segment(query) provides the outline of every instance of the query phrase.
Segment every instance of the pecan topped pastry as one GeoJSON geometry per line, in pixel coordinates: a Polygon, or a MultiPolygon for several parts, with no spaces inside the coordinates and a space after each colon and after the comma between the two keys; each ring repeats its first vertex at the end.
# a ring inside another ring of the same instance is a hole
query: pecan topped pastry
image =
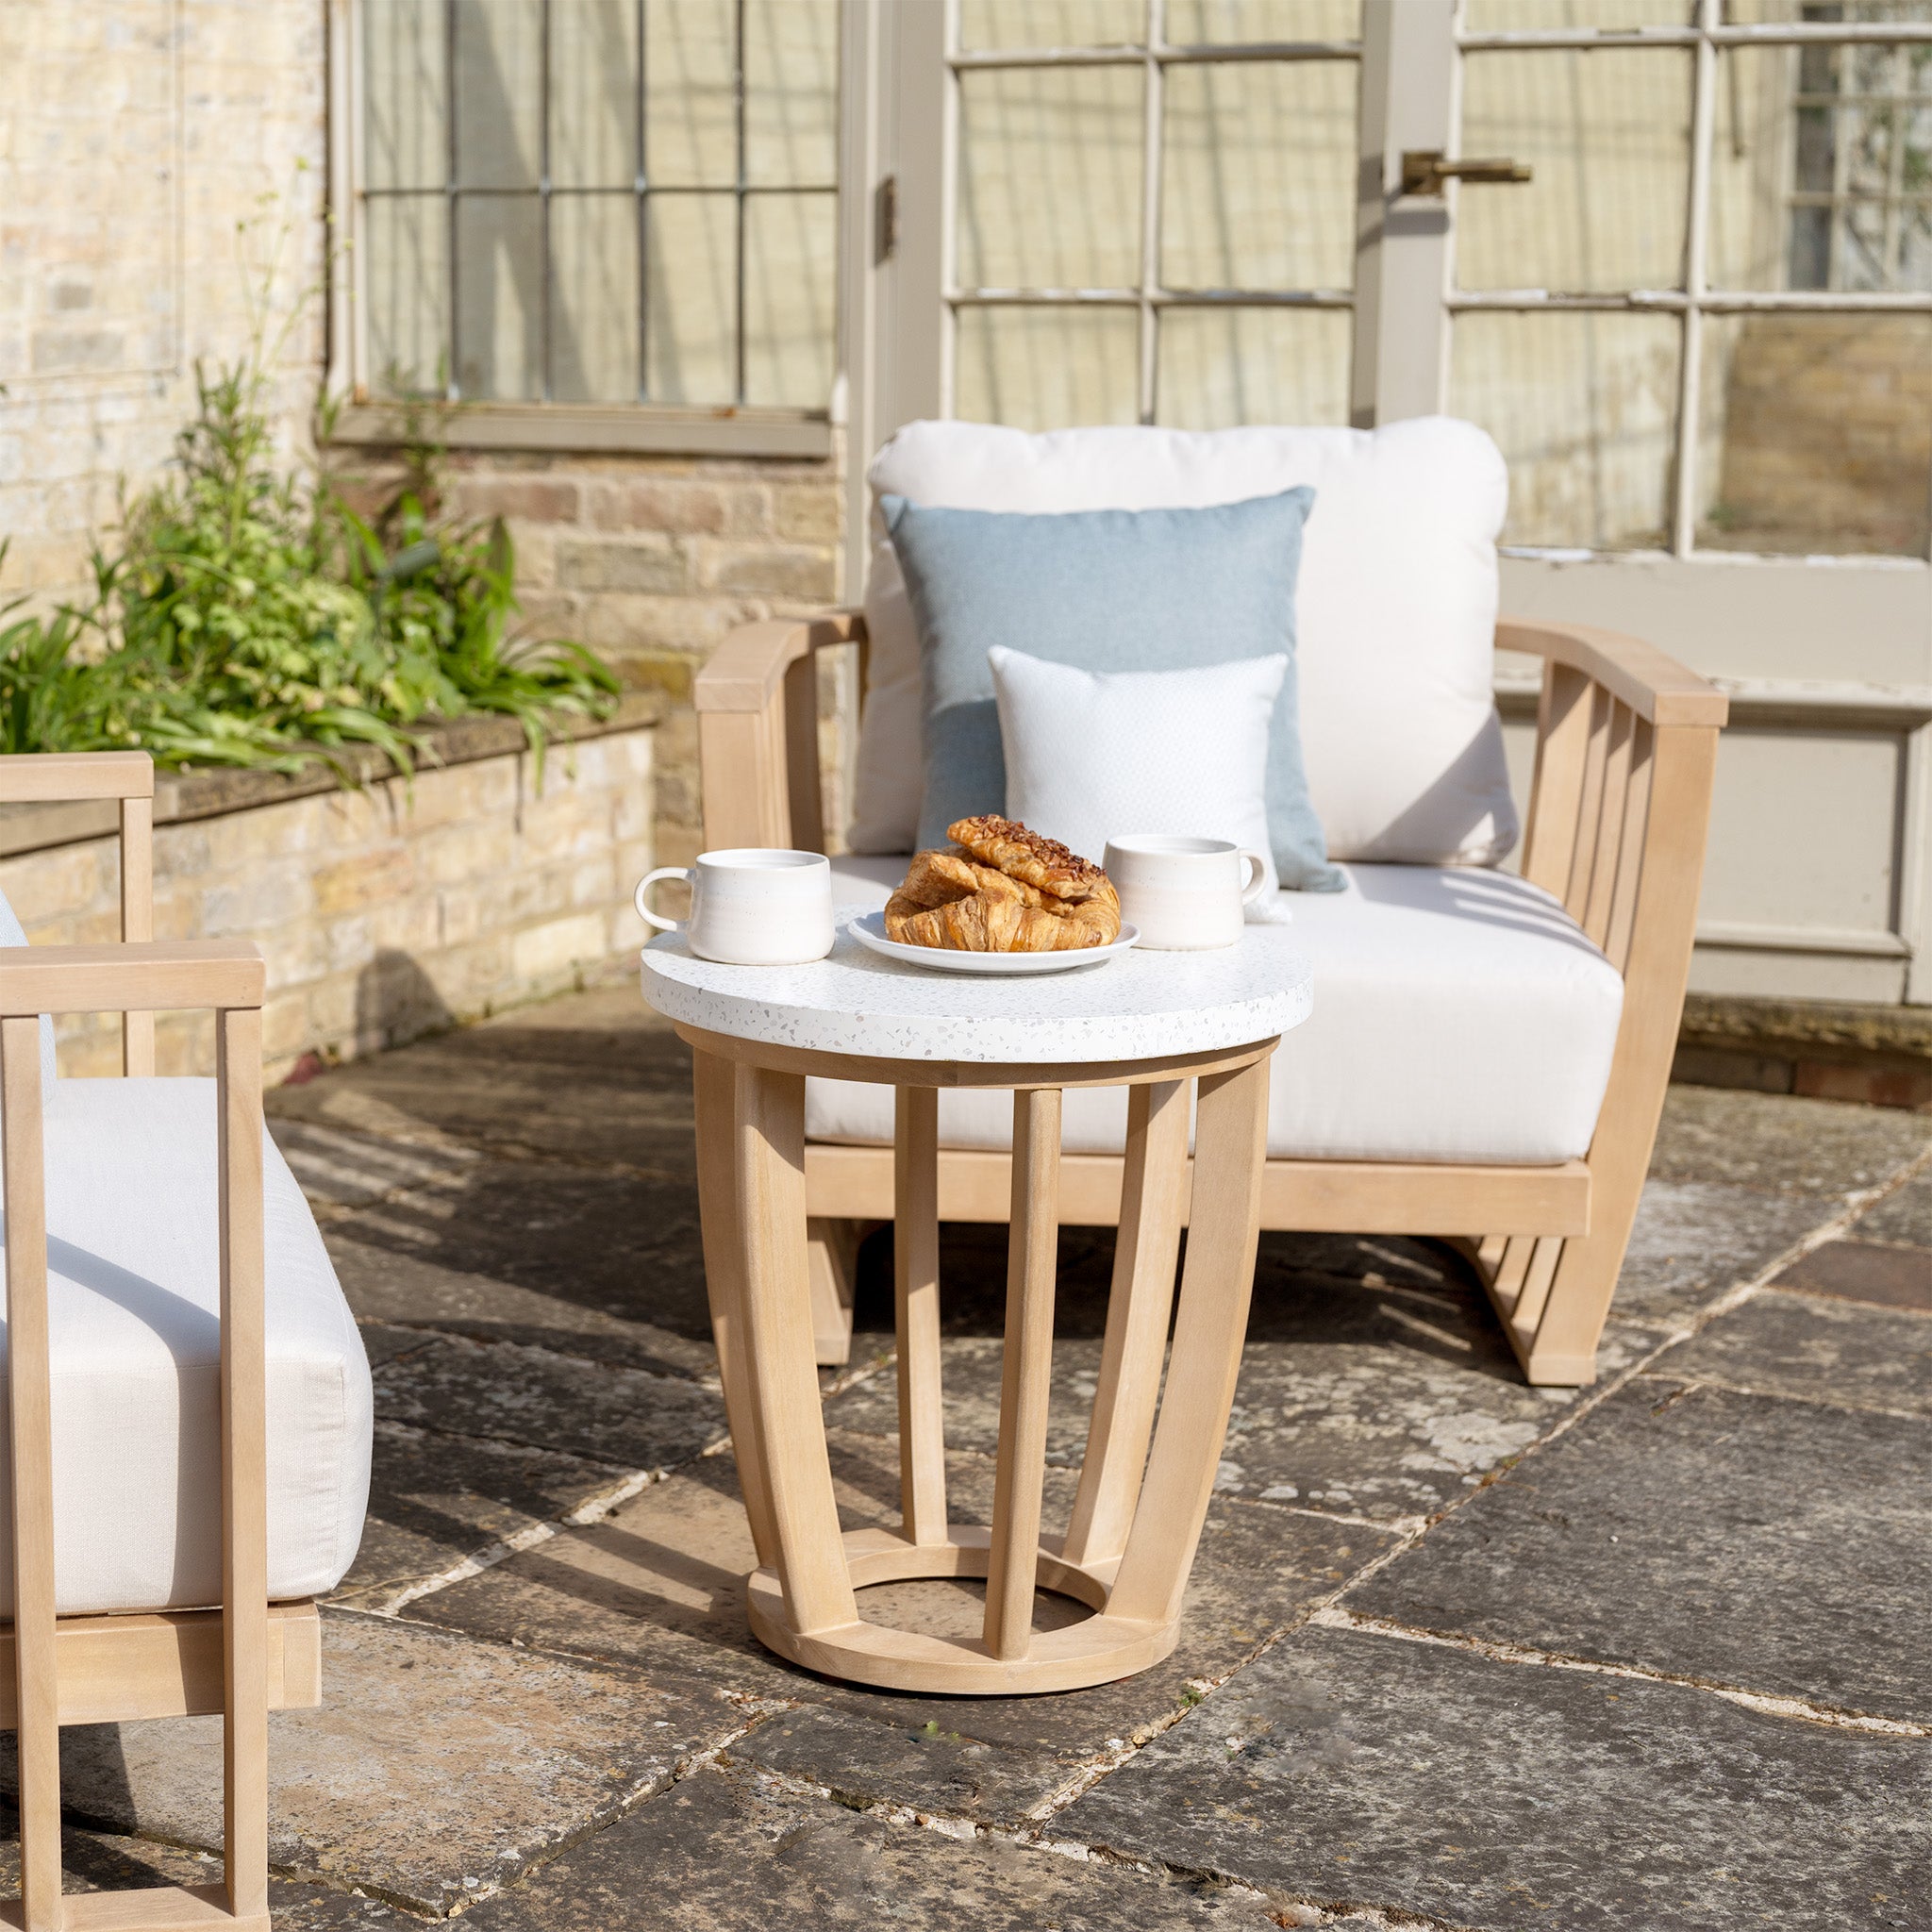
{"type": "Polygon", "coordinates": [[[1109,943],[1119,936],[1121,921],[1117,895],[1103,871],[1061,845],[1004,818],[987,816],[958,821],[947,828],[954,846],[917,853],[906,879],[884,910],[887,935],[900,943],[981,952],[1041,952],[1082,949],[1109,943]]]}

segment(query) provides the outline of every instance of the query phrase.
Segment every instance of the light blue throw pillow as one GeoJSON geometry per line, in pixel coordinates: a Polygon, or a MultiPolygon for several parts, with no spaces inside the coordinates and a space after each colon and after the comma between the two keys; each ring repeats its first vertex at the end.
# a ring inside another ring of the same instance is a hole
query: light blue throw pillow
{"type": "Polygon", "coordinates": [[[1291,659],[1270,731],[1266,796],[1270,840],[1282,886],[1333,891],[1346,882],[1326,858],[1324,835],[1308,797],[1300,740],[1294,658],[1294,598],[1303,527],[1314,492],[1304,486],[1272,496],[1211,508],[1023,514],[921,507],[892,494],[880,501],[919,627],[924,684],[925,786],[918,836],[921,848],[945,844],[945,827],[959,817],[1004,810],[1006,781],[1001,736],[988,653],[996,644],[1093,672],[1177,670],[1286,653],[1291,659]]]}

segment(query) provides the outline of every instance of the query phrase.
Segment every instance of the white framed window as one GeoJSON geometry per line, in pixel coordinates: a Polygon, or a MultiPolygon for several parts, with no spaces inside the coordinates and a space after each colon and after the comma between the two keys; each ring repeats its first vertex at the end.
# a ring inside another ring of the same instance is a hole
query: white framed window
{"type": "Polygon", "coordinates": [[[1201,428],[1249,421],[1347,421],[1360,28],[1355,0],[959,0],[945,56],[956,185],[943,312],[952,411],[1041,429],[1074,422],[1161,423],[1201,428]]]}
{"type": "Polygon", "coordinates": [[[453,404],[447,433],[458,442],[825,454],[835,380],[841,0],[335,0],[331,31],[332,188],[341,244],[331,377],[356,427],[377,433],[410,400],[453,404]]]}
{"type": "Polygon", "coordinates": [[[1507,154],[1534,167],[1530,187],[1464,194],[1455,214],[1447,407],[1490,426],[1512,463],[1511,545],[1524,551],[1932,556],[1932,25],[1919,0],[1624,0],[1621,5],[1466,0],[1457,35],[1462,152],[1507,154]]]}

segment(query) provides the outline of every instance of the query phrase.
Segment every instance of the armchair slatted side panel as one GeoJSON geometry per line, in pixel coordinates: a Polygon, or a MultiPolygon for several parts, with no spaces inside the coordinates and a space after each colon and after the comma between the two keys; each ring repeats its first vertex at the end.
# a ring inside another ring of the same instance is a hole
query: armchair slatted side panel
{"type": "Polygon", "coordinates": [[[0,948],[0,1169],[4,1169],[14,1619],[0,1634],[0,1721],[18,1731],[22,1888],[19,1904],[0,1904],[0,1918],[32,1932],[165,1932],[216,1926],[268,1932],[267,1725],[269,1708],[319,1701],[319,1625],[313,1603],[270,1604],[267,1593],[266,1366],[261,1046],[265,966],[254,946],[225,941],[152,941],[152,765],[144,754],[0,757],[0,802],[117,798],[121,803],[123,944],[0,948]],[[156,1010],[214,1010],[220,1249],[221,1608],[74,1616],[58,1614],[44,1120],[40,1015],[122,1013],[125,1074],[151,1074],[156,1010]],[[220,1886],[65,1894],[61,1886],[59,1730],[62,1725],[218,1712],[225,1722],[225,1880],[220,1886]]]}
{"type": "Polygon", "coordinates": [[[1582,1237],[1491,1236],[1477,1245],[1475,1255],[1501,1320],[1531,1380],[1562,1384],[1593,1378],[1595,1351],[1631,1233],[1667,1088],[1688,979],[1709,818],[1717,739],[1728,710],[1724,695],[1648,646],[1588,628],[1504,624],[1498,646],[1545,657],[1524,873],[1554,894],[1624,977],[1624,1001],[1609,1080],[1588,1159],[1591,1179],[1591,1231],[1582,1237]]]}
{"type": "MultiPolygon", "coordinates": [[[[1474,1257],[1528,1380],[1568,1386],[1594,1379],[1596,1347],[1630,1235],[1669,1077],[1687,982],[1708,826],[1717,738],[1728,713],[1724,693],[1643,641],[1588,627],[1502,620],[1495,645],[1545,660],[1524,873],[1556,897],[1624,977],[1624,999],[1607,1088],[1588,1158],[1555,1167],[1270,1158],[1264,1175],[1263,1227],[1452,1238],[1474,1257]]],[[[816,743],[805,705],[818,649],[866,640],[862,616],[848,610],[811,620],[749,625],[730,634],[697,678],[696,692],[707,846],[772,842],[822,849],[816,743]]],[[[858,1224],[891,1214],[891,1150],[816,1145],[807,1150],[814,1303],[823,1362],[843,1361],[849,1341],[849,1238],[858,1224]]],[[[941,1150],[940,1178],[942,1214],[994,1219],[1007,1194],[1008,1157],[986,1150],[941,1150]]],[[[1068,1219],[1113,1220],[1120,1201],[1121,1157],[1081,1155],[1064,1160],[1068,1219]]]]}

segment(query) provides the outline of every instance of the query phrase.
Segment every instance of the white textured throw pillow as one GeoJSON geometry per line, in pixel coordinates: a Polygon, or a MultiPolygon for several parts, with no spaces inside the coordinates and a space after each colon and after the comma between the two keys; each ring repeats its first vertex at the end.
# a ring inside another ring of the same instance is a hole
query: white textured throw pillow
{"type": "Polygon", "coordinates": [[[1097,674],[998,647],[989,651],[1006,764],[1006,814],[1100,864],[1109,838],[1136,831],[1222,838],[1261,854],[1267,861],[1264,900],[1276,891],[1264,794],[1271,719],[1290,661],[1281,654],[1186,670],[1097,674]]]}

